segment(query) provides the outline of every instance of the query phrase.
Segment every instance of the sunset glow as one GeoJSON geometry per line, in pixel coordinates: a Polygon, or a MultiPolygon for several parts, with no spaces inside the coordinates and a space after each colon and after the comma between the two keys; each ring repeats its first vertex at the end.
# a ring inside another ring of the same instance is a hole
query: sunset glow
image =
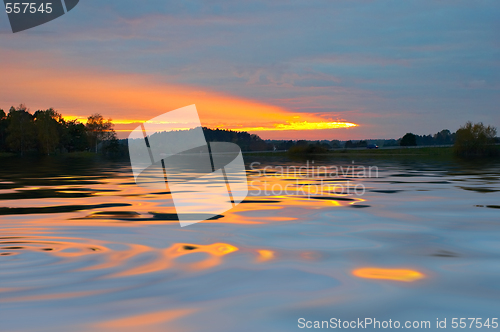
{"type": "Polygon", "coordinates": [[[500,1],[365,1],[274,1],[70,0],[18,2],[5,0],[0,29],[0,307],[1,331],[192,332],[370,330],[457,330],[498,328],[498,267],[500,263],[500,225],[498,221],[500,182],[500,1]]]}
{"type": "MultiPolygon", "coordinates": [[[[303,113],[265,101],[230,94],[206,87],[177,84],[146,74],[125,74],[109,70],[81,69],[65,68],[63,63],[47,60],[43,66],[38,67],[27,65],[23,59],[24,55],[11,51],[12,58],[18,60],[7,65],[0,65],[2,72],[12,78],[7,82],[0,82],[0,88],[6,92],[10,99],[1,101],[5,108],[24,102],[33,111],[52,107],[64,116],[67,121],[75,120],[85,123],[88,116],[98,112],[106,119],[112,119],[119,138],[126,138],[131,130],[135,129],[139,124],[166,112],[190,105],[195,104],[203,126],[207,127],[259,133],[262,138],[272,138],[276,135],[294,139],[302,139],[313,136],[320,138],[330,134],[322,130],[339,130],[338,137],[347,133],[341,129],[358,127],[359,124],[339,119],[335,113],[328,114],[330,118],[313,113],[303,113]]],[[[40,53],[39,58],[45,58],[46,54],[40,53]]],[[[179,129],[185,128],[180,124],[179,129]]]]}
{"type": "Polygon", "coordinates": [[[276,124],[271,127],[254,127],[234,128],[235,130],[250,131],[248,132],[257,131],[273,131],[296,130],[319,130],[328,129],[349,128],[358,126],[357,124],[346,122],[312,122],[305,121],[301,122],[288,122],[285,124],[276,124]]]}
{"type": "MultiPolygon", "coordinates": [[[[303,121],[301,122],[295,122],[279,123],[265,127],[261,126],[257,127],[241,127],[229,125],[224,126],[214,125],[214,128],[225,129],[239,131],[257,132],[264,131],[286,131],[290,130],[294,131],[309,130],[318,130],[333,129],[357,127],[358,124],[347,122],[313,122],[303,121]]],[[[128,125],[132,124],[136,125],[145,121],[143,120],[113,119],[113,123],[118,126],[123,125],[128,125]]],[[[78,116],[64,116],[65,121],[71,121],[75,120],[86,124],[87,119],[86,117],[78,116]]],[[[179,123],[179,127],[173,129],[178,130],[186,130],[190,128],[183,127],[183,123],[179,123]]],[[[130,132],[130,129],[115,129],[119,132],[130,132]]],[[[149,121],[149,123],[156,124],[168,124],[164,122],[155,122],[149,121]]]]}

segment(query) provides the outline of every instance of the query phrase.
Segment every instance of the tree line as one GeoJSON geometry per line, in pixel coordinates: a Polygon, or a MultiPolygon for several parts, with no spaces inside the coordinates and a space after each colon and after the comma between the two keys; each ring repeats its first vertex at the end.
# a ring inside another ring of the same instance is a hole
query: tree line
{"type": "Polygon", "coordinates": [[[90,151],[97,152],[100,143],[105,142],[103,150],[112,150],[117,144],[116,134],[110,119],[104,119],[102,115],[96,113],[88,117],[86,125],[74,119],[70,121],[64,119],[62,115],[52,108],[45,110],[38,110],[32,114],[23,103],[16,107],[11,107],[7,113],[0,108],[0,151],[16,153],[23,155],[27,153],[42,153],[48,155],[58,153],[82,151],[90,151]]]}
{"type": "Polygon", "coordinates": [[[473,123],[469,121],[454,133],[447,129],[442,130],[434,135],[417,135],[412,133],[408,133],[398,139],[366,140],[350,140],[346,141],[332,140],[307,141],[303,140],[267,140],[268,145],[266,150],[271,150],[276,147],[279,150],[285,150],[292,154],[306,154],[323,153],[329,150],[334,149],[371,148],[379,146],[382,147],[395,147],[399,146],[403,147],[414,146],[435,146],[446,145],[453,146],[453,150],[456,156],[467,158],[486,157],[491,157],[500,155],[500,148],[494,145],[500,143],[500,139],[496,137],[497,131],[495,127],[481,123],[473,123]]]}
{"type": "MultiPolygon", "coordinates": [[[[88,117],[85,125],[77,120],[67,120],[58,112],[52,108],[45,110],[38,110],[32,114],[25,104],[21,104],[17,107],[11,107],[7,113],[0,108],[0,152],[8,152],[20,154],[35,153],[48,155],[61,153],[86,151],[98,153],[98,151],[117,156],[128,156],[128,147],[126,139],[117,140],[111,119],[104,119],[102,115],[96,113],[88,117]]],[[[208,142],[232,142],[238,144],[243,151],[259,151],[271,149],[271,145],[268,144],[258,136],[254,134],[223,129],[212,129],[203,127],[204,134],[208,142]]]]}
{"type": "Polygon", "coordinates": [[[499,149],[494,145],[500,142],[496,136],[497,132],[495,127],[489,125],[487,126],[482,123],[473,123],[470,121],[458,129],[456,133],[452,133],[448,130],[444,130],[435,135],[432,140],[425,136],[419,136],[412,133],[405,134],[400,140],[400,146],[411,146],[426,145],[443,144],[441,145],[453,144],[453,148],[455,155],[466,158],[483,157],[490,157],[499,155],[499,149]]]}
{"type": "MultiPolygon", "coordinates": [[[[0,108],[0,152],[9,152],[21,154],[32,153],[40,153],[48,155],[59,153],[84,151],[101,152],[108,154],[128,157],[128,147],[126,139],[118,140],[111,119],[105,119],[98,113],[89,116],[85,124],[75,120],[65,120],[62,115],[52,108],[37,111],[32,114],[23,103],[16,107],[11,107],[7,113],[0,108]]],[[[365,148],[371,145],[386,146],[454,145],[455,153],[460,156],[496,155],[499,149],[494,147],[494,143],[499,142],[496,136],[496,128],[478,123],[468,122],[453,134],[447,128],[433,135],[416,135],[410,132],[398,139],[346,141],[334,140],[320,140],[316,141],[302,140],[263,140],[258,135],[224,129],[211,129],[203,126],[203,131],[207,142],[232,142],[238,144],[243,151],[268,151],[283,150],[295,153],[321,153],[333,149],[365,148]]]]}
{"type": "Polygon", "coordinates": [[[267,150],[272,150],[275,146],[277,150],[302,150],[306,145],[311,150],[316,150],[327,149],[325,150],[336,149],[367,148],[368,146],[373,145],[389,147],[419,145],[454,145],[456,133],[451,133],[449,129],[445,129],[433,135],[416,135],[412,133],[409,133],[398,139],[385,139],[363,140],[349,140],[345,141],[337,140],[318,140],[314,141],[308,140],[266,140],[266,143],[268,143],[267,150]]]}
{"type": "Polygon", "coordinates": [[[203,131],[207,142],[229,142],[236,143],[240,147],[242,151],[264,151],[273,148],[257,135],[242,131],[236,131],[224,129],[211,129],[203,126],[203,131]]]}

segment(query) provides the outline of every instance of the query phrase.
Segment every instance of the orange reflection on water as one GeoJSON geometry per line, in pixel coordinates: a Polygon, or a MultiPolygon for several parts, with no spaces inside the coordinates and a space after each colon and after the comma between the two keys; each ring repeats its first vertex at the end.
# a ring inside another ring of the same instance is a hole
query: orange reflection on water
{"type": "Polygon", "coordinates": [[[42,251],[49,252],[53,256],[64,258],[76,257],[98,252],[104,252],[109,250],[105,246],[97,244],[90,245],[78,238],[74,238],[52,237],[48,239],[41,236],[19,237],[21,236],[8,236],[0,238],[0,250],[8,251],[3,253],[14,254],[24,251],[42,251]]]}
{"type": "MultiPolygon", "coordinates": [[[[182,243],[177,243],[167,248],[157,248],[140,244],[125,244],[95,240],[90,243],[81,238],[32,236],[28,237],[14,236],[0,237],[0,255],[19,255],[29,252],[43,252],[50,256],[60,258],[57,262],[64,270],[65,263],[70,272],[97,271],[102,271],[100,278],[109,278],[128,277],[155,273],[171,269],[198,270],[211,268],[223,264],[223,257],[241,249],[226,243],[216,243],[205,245],[182,243]],[[78,259],[88,255],[96,256],[86,260],[87,264],[75,269],[72,264],[78,259]],[[193,255],[184,261],[176,259],[187,255],[193,255]],[[109,249],[114,245],[121,245],[124,249],[109,249]]],[[[41,298],[33,297],[24,299],[20,298],[16,300],[45,300],[53,298],[65,298],[65,294],[44,294],[41,298]]],[[[68,293],[68,298],[88,296],[83,292],[81,293],[68,293]]],[[[16,289],[0,288],[0,293],[11,292],[16,289]]]]}
{"type": "Polygon", "coordinates": [[[389,269],[383,268],[370,267],[366,268],[360,268],[353,271],[353,275],[361,278],[380,279],[400,281],[407,282],[412,282],[421,279],[425,277],[425,275],[417,271],[408,269],[389,269]]]}
{"type": "Polygon", "coordinates": [[[228,244],[222,243],[215,243],[210,245],[206,245],[188,244],[179,243],[175,244],[166,250],[166,254],[170,257],[174,258],[188,254],[194,252],[205,252],[217,256],[223,256],[230,253],[238,250],[238,248],[228,244]]]}
{"type": "MultiPolygon", "coordinates": [[[[204,245],[181,243],[177,243],[166,249],[156,249],[140,245],[131,245],[129,251],[121,252],[110,254],[108,260],[103,264],[96,267],[100,269],[115,267],[123,265],[123,262],[136,256],[142,254],[147,254],[155,257],[148,259],[145,263],[108,276],[109,277],[120,277],[151,273],[177,267],[195,270],[206,269],[222,264],[221,257],[227,255],[240,249],[229,244],[221,243],[216,243],[208,245],[204,245]],[[188,263],[174,262],[179,257],[191,254],[198,254],[196,253],[208,254],[208,257],[198,261],[188,263]]],[[[95,266],[90,269],[95,269],[95,266]]]]}
{"type": "MultiPolygon", "coordinates": [[[[189,315],[195,312],[195,309],[173,309],[169,310],[165,310],[156,312],[140,314],[112,320],[101,322],[90,327],[90,330],[95,330],[130,331],[166,331],[166,324],[171,325],[171,322],[182,317],[189,315]]],[[[173,330],[175,330],[173,326],[169,326],[173,330]]],[[[175,328],[176,332],[180,329],[175,328]]]]}
{"type": "Polygon", "coordinates": [[[55,293],[36,295],[23,296],[19,297],[3,298],[2,301],[7,302],[22,302],[45,301],[51,301],[61,299],[69,299],[74,298],[87,297],[104,294],[111,291],[95,290],[96,291],[85,291],[75,292],[59,293],[55,293]]]}
{"type": "Polygon", "coordinates": [[[209,254],[207,258],[201,261],[192,263],[188,263],[184,266],[191,269],[207,269],[219,265],[221,262],[221,257],[236,251],[240,249],[227,243],[216,243],[208,245],[187,244],[177,243],[163,251],[167,259],[175,259],[182,256],[190,254],[201,253],[209,254]]]}
{"type": "MultiPolygon", "coordinates": [[[[106,270],[116,268],[118,268],[123,265],[129,260],[143,254],[154,253],[154,249],[145,245],[135,244],[129,244],[127,250],[121,251],[110,251],[103,263],[85,268],[79,269],[79,271],[92,270],[106,270]]],[[[160,271],[169,267],[169,263],[162,259],[157,259],[148,263],[133,267],[127,270],[109,275],[108,277],[114,277],[129,276],[160,271]]]]}
{"type": "Polygon", "coordinates": [[[269,250],[257,250],[258,254],[259,254],[258,261],[262,262],[264,261],[268,261],[274,258],[275,258],[275,254],[273,251],[269,250]]]}
{"type": "Polygon", "coordinates": [[[318,261],[320,258],[321,260],[321,255],[319,253],[312,251],[306,251],[299,254],[302,259],[313,261],[318,261]]]}

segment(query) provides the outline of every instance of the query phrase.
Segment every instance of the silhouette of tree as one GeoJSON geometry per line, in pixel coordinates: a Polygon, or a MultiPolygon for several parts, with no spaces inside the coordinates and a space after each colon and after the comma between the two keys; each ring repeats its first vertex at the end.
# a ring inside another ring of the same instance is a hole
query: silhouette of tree
{"type": "Polygon", "coordinates": [[[339,140],[332,140],[331,143],[331,147],[334,148],[340,148],[341,146],[341,144],[339,140]]]}
{"type": "Polygon", "coordinates": [[[61,114],[52,108],[45,110],[39,110],[32,115],[24,104],[20,104],[17,108],[11,107],[7,115],[0,108],[0,151],[8,151],[23,154],[29,151],[38,151],[44,154],[49,154],[57,152],[64,152],[83,151],[93,149],[97,150],[98,144],[103,141],[110,141],[102,147],[104,152],[115,151],[122,153],[126,145],[117,140],[111,120],[106,120],[99,114],[95,114],[89,117],[87,126],[75,120],[71,121],[65,121],[61,114]]]}
{"type": "Polygon", "coordinates": [[[38,111],[34,113],[35,125],[38,139],[38,143],[42,151],[48,155],[52,152],[59,146],[61,134],[62,134],[64,122],[61,115],[53,109],[51,108],[44,111],[38,111]]]}
{"type": "Polygon", "coordinates": [[[20,152],[22,154],[36,146],[36,140],[35,142],[36,134],[33,116],[29,112],[24,104],[20,104],[17,108],[12,107],[9,111],[8,118],[9,124],[7,128],[8,137],[7,138],[7,144],[13,152],[20,152]]]}
{"type": "Polygon", "coordinates": [[[366,147],[368,146],[368,142],[366,140],[362,140],[357,143],[357,147],[366,147]]]}
{"type": "Polygon", "coordinates": [[[7,116],[3,109],[0,109],[0,151],[5,151],[7,133],[7,129],[8,125],[7,116]]]}
{"type": "Polygon", "coordinates": [[[83,151],[87,150],[91,148],[85,125],[75,120],[65,122],[65,125],[62,138],[63,142],[63,148],[69,152],[79,151],[83,151]]]}
{"type": "Polygon", "coordinates": [[[359,148],[366,147],[368,146],[368,142],[366,140],[362,140],[355,142],[354,142],[351,140],[350,140],[346,142],[344,147],[347,148],[359,148]]]}
{"type": "Polygon", "coordinates": [[[417,146],[417,142],[416,137],[417,136],[412,133],[408,133],[404,135],[402,139],[401,138],[400,146],[417,146]]]}
{"type": "Polygon", "coordinates": [[[439,132],[434,135],[435,144],[439,145],[452,144],[454,140],[454,134],[451,133],[450,130],[446,129],[439,132]]]}
{"type": "Polygon", "coordinates": [[[456,136],[454,148],[455,153],[459,156],[467,158],[472,157],[477,157],[490,156],[498,154],[498,149],[493,145],[495,142],[495,138],[497,131],[495,127],[490,126],[486,126],[482,123],[478,123],[474,124],[469,121],[456,132],[456,136]]]}
{"type": "Polygon", "coordinates": [[[272,149],[273,144],[268,144],[257,135],[246,132],[239,132],[230,130],[222,129],[213,129],[202,127],[207,142],[232,142],[238,144],[243,151],[261,151],[268,150],[272,149]]]}
{"type": "Polygon", "coordinates": [[[96,154],[97,152],[98,144],[103,141],[112,139],[116,138],[116,134],[113,129],[113,125],[111,119],[105,120],[101,114],[96,113],[88,117],[86,127],[90,143],[95,149],[96,154]]]}

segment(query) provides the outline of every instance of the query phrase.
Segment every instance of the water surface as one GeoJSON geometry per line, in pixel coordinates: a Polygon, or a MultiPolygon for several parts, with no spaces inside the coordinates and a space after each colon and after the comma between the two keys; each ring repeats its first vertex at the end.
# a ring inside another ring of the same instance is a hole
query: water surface
{"type": "Polygon", "coordinates": [[[315,320],[371,318],[407,321],[468,317],[494,318],[499,316],[500,236],[500,165],[493,163],[465,164],[451,161],[383,160],[317,160],[296,174],[279,174],[276,167],[305,167],[306,162],[267,157],[246,157],[251,194],[244,203],[216,218],[183,228],[179,226],[168,191],[149,192],[136,186],[128,163],[66,157],[38,159],[1,159],[0,184],[0,323],[3,331],[298,331],[298,319],[315,320]],[[334,178],[314,175],[314,167],[378,166],[378,177],[362,178],[348,174],[334,178]],[[353,188],[362,183],[365,189],[363,196],[314,191],[318,183],[341,184],[353,188]],[[267,177],[250,167],[251,162],[260,162],[259,169],[268,168],[267,177]],[[275,189],[275,193],[264,193],[264,183],[275,189]],[[289,192],[276,192],[288,184],[289,192]]]}

